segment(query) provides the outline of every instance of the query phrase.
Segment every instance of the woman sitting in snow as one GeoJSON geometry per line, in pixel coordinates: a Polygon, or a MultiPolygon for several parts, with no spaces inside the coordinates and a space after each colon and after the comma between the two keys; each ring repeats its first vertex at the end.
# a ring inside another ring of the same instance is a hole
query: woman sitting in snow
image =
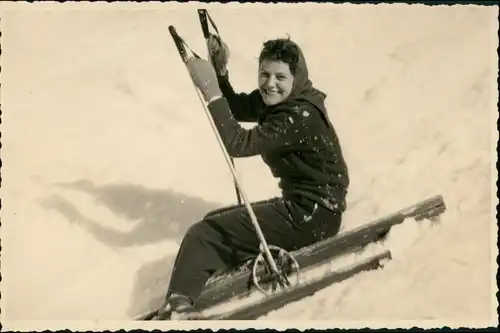
{"type": "MultiPolygon", "coordinates": [[[[348,173],[339,142],[324,105],[325,94],[314,88],[309,78],[305,59],[299,47],[289,39],[278,39],[265,42],[259,58],[258,88],[249,94],[235,93],[229,81],[226,66],[229,53],[227,46],[213,35],[209,42],[213,63],[197,58],[190,59],[187,65],[193,80],[202,93],[229,155],[238,158],[260,155],[275,177],[280,179],[281,197],[251,204],[267,243],[292,251],[314,243],[338,233],[346,204],[345,200],[349,183],[348,173]],[[238,121],[258,123],[251,129],[244,129],[238,121]]],[[[240,264],[259,254],[259,241],[247,210],[243,204],[212,212],[191,227],[184,237],[175,262],[164,307],[159,312],[158,319],[196,319],[199,315],[195,304],[206,283],[215,271],[240,264]]]]}

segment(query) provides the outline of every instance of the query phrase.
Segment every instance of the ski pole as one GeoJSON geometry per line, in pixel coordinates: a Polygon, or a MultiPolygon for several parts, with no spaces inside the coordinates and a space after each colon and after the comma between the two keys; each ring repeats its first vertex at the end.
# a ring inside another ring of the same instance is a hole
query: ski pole
{"type": "MultiPolygon", "coordinates": [[[[194,81],[191,77],[191,80],[206,114],[212,128],[232,174],[237,187],[242,196],[243,201],[251,219],[253,225],[256,230],[260,243],[261,249],[264,253],[273,273],[280,276],[276,263],[272,257],[269,247],[266,241],[253,210],[237,176],[235,169],[231,161],[230,156],[225,147],[221,137],[211,116],[205,104],[200,92],[196,86],[194,81]]],[[[178,35],[174,26],[170,25],[169,30],[183,62],[187,66],[188,59],[185,47],[189,49],[196,58],[200,58],[195,52],[191,50],[181,37],[178,35]]]]}
{"type": "MultiPolygon", "coordinates": [[[[209,48],[208,46],[210,34],[209,29],[207,18],[211,21],[210,22],[212,26],[216,32],[220,40],[220,34],[214,22],[208,13],[207,10],[203,9],[198,9],[198,13],[202,30],[207,46],[208,56],[211,57],[209,48]]],[[[235,191],[237,196],[238,204],[242,205],[240,190],[239,192],[238,186],[236,180],[234,180],[235,191]]],[[[234,168],[234,161],[232,157],[230,157],[230,161],[234,168]]],[[[213,56],[212,58],[212,65],[213,63],[213,56]]]]}

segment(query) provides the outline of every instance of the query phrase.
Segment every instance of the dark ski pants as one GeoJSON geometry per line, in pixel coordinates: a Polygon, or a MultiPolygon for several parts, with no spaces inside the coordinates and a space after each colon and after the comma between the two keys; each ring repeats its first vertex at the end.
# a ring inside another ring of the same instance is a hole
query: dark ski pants
{"type": "MultiPolygon", "coordinates": [[[[203,219],[192,226],[187,232],[182,242],[175,261],[168,292],[167,297],[172,293],[185,295],[195,302],[209,278],[217,271],[240,265],[246,261],[255,257],[259,252],[260,243],[245,205],[236,205],[210,212],[203,219]]],[[[281,198],[275,198],[269,200],[253,203],[252,207],[268,244],[278,246],[288,251],[293,251],[338,233],[341,222],[341,213],[335,213],[306,199],[296,200],[288,200],[281,198]]]]}

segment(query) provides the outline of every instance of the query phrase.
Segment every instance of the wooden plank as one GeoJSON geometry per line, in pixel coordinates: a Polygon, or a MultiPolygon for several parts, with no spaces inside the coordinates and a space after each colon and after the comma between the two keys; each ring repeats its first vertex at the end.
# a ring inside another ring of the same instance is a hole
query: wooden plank
{"type": "Polygon", "coordinates": [[[364,271],[375,270],[381,266],[380,261],[391,259],[391,252],[388,250],[378,254],[367,258],[344,269],[331,272],[322,277],[290,289],[285,292],[278,293],[274,295],[265,298],[261,301],[235,310],[228,313],[221,314],[205,317],[209,320],[254,320],[261,316],[266,314],[273,310],[280,308],[290,303],[312,295],[318,291],[333,284],[341,282],[351,277],[364,271]]]}

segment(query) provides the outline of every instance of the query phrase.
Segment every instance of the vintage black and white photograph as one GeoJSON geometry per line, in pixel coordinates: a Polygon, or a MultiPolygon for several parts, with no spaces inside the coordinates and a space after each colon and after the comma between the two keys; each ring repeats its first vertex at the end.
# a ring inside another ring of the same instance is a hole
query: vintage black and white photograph
{"type": "Polygon", "coordinates": [[[4,330],[108,329],[223,328],[386,328],[497,327],[497,227],[498,5],[460,4],[439,5],[394,3],[378,4],[326,3],[96,2],[4,2],[0,3],[1,171],[1,320],[4,330]]]}

